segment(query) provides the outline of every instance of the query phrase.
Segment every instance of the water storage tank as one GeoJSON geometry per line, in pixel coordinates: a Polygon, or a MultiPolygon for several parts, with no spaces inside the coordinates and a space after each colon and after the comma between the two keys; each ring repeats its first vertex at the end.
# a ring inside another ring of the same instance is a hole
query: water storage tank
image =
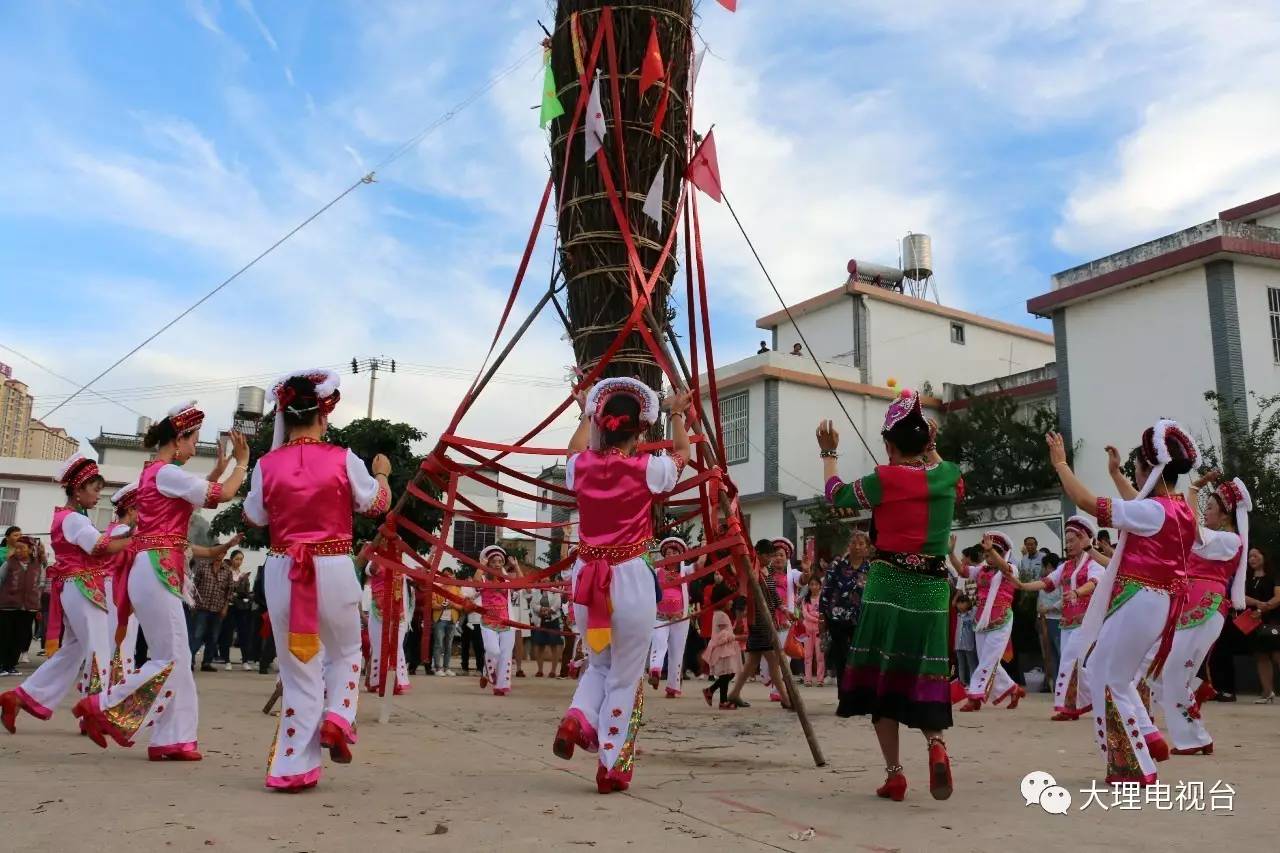
{"type": "Polygon", "coordinates": [[[933,274],[932,254],[930,237],[925,234],[908,233],[902,240],[902,266],[905,277],[918,281],[930,278],[933,274]]]}
{"type": "Polygon", "coordinates": [[[238,389],[237,398],[236,415],[250,415],[261,417],[264,411],[265,399],[265,390],[255,386],[243,386],[238,389]]]}
{"type": "Polygon", "coordinates": [[[850,259],[847,265],[847,271],[851,280],[887,287],[895,287],[900,284],[904,275],[902,270],[879,264],[850,259]]]}
{"type": "Polygon", "coordinates": [[[140,416],[137,420],[136,434],[139,436],[144,436],[151,426],[153,422],[151,417],[146,416],[140,416]]]}

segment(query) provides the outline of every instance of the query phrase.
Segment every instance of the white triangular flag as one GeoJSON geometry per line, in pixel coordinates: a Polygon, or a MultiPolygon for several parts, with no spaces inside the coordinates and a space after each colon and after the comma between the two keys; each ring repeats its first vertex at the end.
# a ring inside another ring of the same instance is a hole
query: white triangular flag
{"type": "Polygon", "coordinates": [[[647,193],[642,210],[645,214],[655,221],[661,230],[663,222],[663,197],[665,193],[665,166],[668,158],[665,155],[647,193]]]}
{"type": "Polygon", "coordinates": [[[695,57],[690,88],[692,89],[696,87],[698,77],[700,73],[701,66],[706,54],[706,48],[704,47],[695,57]]]}
{"type": "Polygon", "coordinates": [[[601,105],[599,90],[600,72],[597,70],[589,96],[585,129],[585,137],[584,148],[586,161],[590,161],[603,144],[603,140],[606,133],[606,126],[601,105]]]}

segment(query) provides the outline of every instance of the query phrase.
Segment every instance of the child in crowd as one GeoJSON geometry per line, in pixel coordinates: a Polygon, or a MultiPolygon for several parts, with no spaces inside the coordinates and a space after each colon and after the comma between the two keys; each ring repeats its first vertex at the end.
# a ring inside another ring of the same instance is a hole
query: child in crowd
{"type": "MultiPolygon", "coordinates": [[[[731,683],[742,668],[742,650],[740,644],[740,637],[734,632],[733,623],[728,615],[722,611],[715,611],[713,618],[712,634],[703,657],[714,680],[712,684],[703,690],[704,699],[710,707],[713,695],[718,689],[720,695],[719,708],[723,710],[735,710],[738,706],[728,700],[728,690],[731,683]]],[[[745,630],[741,639],[745,640],[745,630]]]]}
{"type": "Polygon", "coordinates": [[[962,591],[956,591],[954,603],[957,614],[957,626],[955,640],[955,646],[958,678],[961,683],[968,684],[977,665],[977,652],[972,599],[962,591]]]}
{"type": "Polygon", "coordinates": [[[804,686],[811,686],[815,683],[820,687],[825,686],[825,658],[822,647],[821,636],[821,619],[819,611],[819,602],[822,590],[822,580],[814,576],[809,582],[807,590],[802,599],[801,607],[804,630],[804,686]]]}

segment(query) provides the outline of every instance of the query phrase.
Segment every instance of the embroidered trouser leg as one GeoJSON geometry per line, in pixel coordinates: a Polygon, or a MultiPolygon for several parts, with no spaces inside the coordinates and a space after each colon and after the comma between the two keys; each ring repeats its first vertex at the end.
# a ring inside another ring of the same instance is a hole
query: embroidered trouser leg
{"type": "Polygon", "coordinates": [[[505,690],[510,688],[513,668],[512,660],[517,636],[516,629],[505,627],[497,629],[483,624],[481,628],[484,650],[486,675],[495,690],[505,690]]]}
{"type": "Polygon", "coordinates": [[[68,581],[63,586],[60,598],[63,614],[63,639],[58,651],[48,659],[16,689],[28,710],[41,719],[48,719],[69,688],[79,680],[79,692],[95,692],[106,687],[109,675],[110,648],[107,637],[107,612],[89,601],[73,582],[68,581]]]}
{"type": "Polygon", "coordinates": [[[109,721],[131,737],[143,728],[151,728],[150,749],[159,754],[195,751],[197,747],[198,703],[195,681],[191,671],[191,658],[186,621],[181,599],[161,581],[149,551],[138,554],[129,576],[129,597],[148,645],[149,662],[115,688],[102,708],[109,721]]]}
{"type": "MultiPolygon", "coordinates": [[[[587,647],[588,668],[578,683],[571,706],[598,734],[600,763],[609,770],[629,779],[634,758],[634,745],[642,717],[643,679],[656,613],[654,573],[642,559],[632,559],[613,567],[611,584],[610,645],[599,652],[587,647]]],[[[575,624],[581,628],[589,624],[586,606],[575,605],[575,624]]]]}
{"type": "Polygon", "coordinates": [[[971,679],[967,692],[968,698],[979,701],[998,701],[1015,688],[1016,684],[1001,666],[1001,661],[1013,629],[1013,620],[1009,619],[1003,625],[992,630],[975,632],[978,658],[978,665],[971,679]]]}
{"type": "Polygon", "coordinates": [[[667,657],[670,635],[670,625],[666,622],[659,622],[653,631],[650,642],[649,669],[651,674],[660,673],[664,662],[667,657]]]}
{"type": "Polygon", "coordinates": [[[1147,749],[1142,728],[1150,722],[1139,696],[1136,683],[1148,653],[1164,628],[1169,606],[1168,593],[1142,588],[1109,615],[1102,626],[1096,643],[1085,664],[1085,676],[1088,680],[1094,703],[1093,718],[1099,748],[1107,761],[1107,778],[1114,781],[1150,781],[1156,779],[1156,766],[1147,749]]]}
{"type": "Polygon", "coordinates": [[[116,634],[118,627],[118,615],[115,599],[114,579],[108,578],[106,582],[107,624],[108,640],[111,648],[110,665],[110,686],[107,691],[123,682],[124,678],[136,671],[136,648],[138,625],[136,614],[131,613],[126,623],[126,630],[120,642],[116,643],[116,634]]]}
{"type": "MultiPolygon", "coordinates": [[[[315,556],[317,611],[321,650],[306,662],[297,659],[286,646],[279,657],[282,693],[280,722],[270,754],[266,783],[267,787],[290,788],[314,783],[321,776],[320,728],[326,720],[341,728],[349,743],[354,743],[361,647],[359,610],[360,590],[349,556],[315,556]]],[[[282,555],[271,555],[264,567],[264,585],[274,636],[289,636],[292,583],[289,578],[291,559],[282,555]]]]}
{"type": "Polygon", "coordinates": [[[1212,738],[1200,719],[1190,715],[1194,702],[1192,684],[1200,667],[1223,628],[1224,618],[1220,612],[1216,612],[1204,622],[1175,632],[1172,648],[1154,693],[1163,711],[1173,748],[1190,749],[1212,744],[1212,738]]]}
{"type": "MultiPolygon", "coordinates": [[[[372,609],[369,616],[370,662],[367,684],[369,691],[376,691],[381,679],[382,669],[382,636],[383,624],[379,610],[372,609]]],[[[403,618],[399,623],[396,641],[397,659],[396,676],[392,686],[398,686],[404,691],[410,687],[406,657],[403,652],[405,636],[408,630],[408,622],[403,618]]]]}
{"type": "Polygon", "coordinates": [[[1091,704],[1091,693],[1087,679],[1083,677],[1082,660],[1085,651],[1082,634],[1077,627],[1061,630],[1061,652],[1057,678],[1055,686],[1055,711],[1070,713],[1089,708],[1091,704]]]}

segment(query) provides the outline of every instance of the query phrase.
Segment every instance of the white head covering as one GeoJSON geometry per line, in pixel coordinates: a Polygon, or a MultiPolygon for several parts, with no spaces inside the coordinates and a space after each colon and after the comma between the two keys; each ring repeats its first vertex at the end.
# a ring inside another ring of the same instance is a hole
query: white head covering
{"type": "Polygon", "coordinates": [[[1245,609],[1245,586],[1247,574],[1247,561],[1249,549],[1249,513],[1253,507],[1250,493],[1242,480],[1236,478],[1228,483],[1221,483],[1215,491],[1223,501],[1234,511],[1237,531],[1241,541],[1241,552],[1238,565],[1234,575],[1230,591],[1232,608],[1245,609]]]}
{"type": "Polygon", "coordinates": [[[329,400],[338,392],[341,377],[334,370],[316,369],[295,371],[280,378],[271,388],[270,395],[276,407],[272,445],[273,450],[283,445],[286,433],[284,422],[283,411],[290,403],[287,399],[282,406],[281,396],[285,389],[285,384],[291,379],[298,377],[308,378],[315,382],[318,402],[322,411],[326,414],[331,412],[338,399],[329,400]]]}
{"type": "Polygon", "coordinates": [[[174,406],[166,413],[166,417],[171,423],[176,433],[181,435],[192,430],[198,431],[203,422],[205,415],[198,407],[197,401],[191,400],[174,406]]]}
{"type": "Polygon", "coordinates": [[[605,402],[611,397],[617,394],[623,394],[635,398],[640,405],[640,426],[649,426],[656,422],[660,408],[658,396],[655,391],[639,380],[627,377],[614,377],[602,380],[594,385],[588,396],[585,407],[585,413],[591,420],[591,425],[589,442],[592,449],[599,450],[603,448],[602,427],[600,423],[605,402]]]}
{"type": "Polygon", "coordinates": [[[126,502],[135,497],[138,486],[138,482],[136,480],[121,487],[111,496],[110,500],[113,505],[118,507],[122,502],[126,502]]]}
{"type": "Polygon", "coordinates": [[[489,557],[495,554],[501,554],[505,559],[508,555],[504,548],[495,544],[482,549],[479,555],[480,562],[487,564],[489,557]]]}
{"type": "Polygon", "coordinates": [[[658,543],[658,552],[661,553],[669,546],[675,546],[679,548],[682,553],[688,549],[688,545],[682,537],[672,535],[665,538],[658,543]]]}
{"type": "Polygon", "coordinates": [[[98,474],[99,470],[96,462],[79,453],[75,453],[61,464],[55,472],[55,477],[60,484],[64,486],[78,487],[80,484],[98,474]]]}
{"type": "MultiPolygon", "coordinates": [[[[1182,444],[1185,456],[1192,460],[1191,465],[1193,470],[1200,464],[1201,458],[1200,452],[1191,436],[1174,421],[1161,418],[1153,426],[1152,448],[1155,455],[1152,468],[1136,499],[1141,500],[1147,498],[1161,479],[1165,468],[1172,460],[1172,454],[1168,448],[1168,440],[1172,439],[1182,444]]],[[[1098,594],[1092,596],[1079,630],[1084,644],[1080,648],[1091,648],[1096,641],[1110,604],[1111,596],[1129,533],[1121,530],[1115,550],[1096,588],[1098,594]]]]}
{"type": "MultiPolygon", "coordinates": [[[[1004,577],[1002,572],[998,571],[992,580],[984,606],[975,627],[980,630],[988,627],[994,606],[995,601],[1004,577]]],[[[1004,548],[1006,557],[1012,553],[1012,539],[1002,532],[991,530],[984,533],[984,537],[990,537],[994,543],[998,544],[1004,548]]]]}

